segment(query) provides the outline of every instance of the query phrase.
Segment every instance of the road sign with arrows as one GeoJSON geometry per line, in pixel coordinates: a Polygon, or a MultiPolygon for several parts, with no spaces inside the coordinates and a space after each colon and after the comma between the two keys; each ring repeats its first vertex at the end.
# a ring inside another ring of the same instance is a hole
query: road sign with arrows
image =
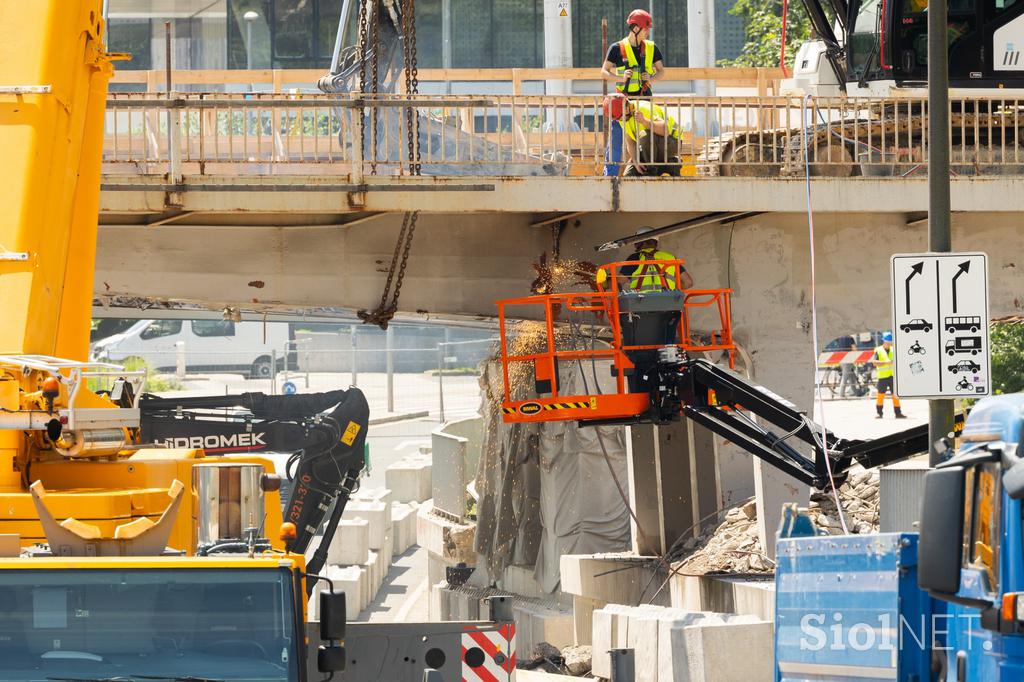
{"type": "Polygon", "coordinates": [[[926,397],[930,398],[977,397],[989,394],[991,384],[988,326],[987,256],[982,253],[927,253],[894,255],[891,260],[895,390],[900,397],[926,397]]]}

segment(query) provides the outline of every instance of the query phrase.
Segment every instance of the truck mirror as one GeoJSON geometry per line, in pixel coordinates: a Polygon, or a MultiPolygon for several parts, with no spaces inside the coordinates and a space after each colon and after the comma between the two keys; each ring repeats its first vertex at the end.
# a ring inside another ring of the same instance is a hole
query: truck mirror
{"type": "Polygon", "coordinates": [[[1024,461],[1019,461],[1005,471],[1002,477],[1003,485],[1008,495],[1011,499],[1018,500],[1024,499],[1024,461]]]}
{"type": "Polygon", "coordinates": [[[344,672],[346,663],[346,654],[344,646],[324,646],[322,645],[318,647],[317,665],[320,672],[327,673],[344,672]]]}
{"type": "Polygon", "coordinates": [[[952,466],[928,472],[925,477],[925,488],[921,514],[918,556],[918,583],[921,588],[930,592],[954,595],[960,589],[960,579],[964,514],[964,492],[965,470],[960,466],[952,466]]]}
{"type": "Polygon", "coordinates": [[[319,595],[320,617],[320,639],[328,641],[343,640],[345,636],[347,618],[346,605],[346,597],[344,592],[330,592],[324,591],[319,595]]]}

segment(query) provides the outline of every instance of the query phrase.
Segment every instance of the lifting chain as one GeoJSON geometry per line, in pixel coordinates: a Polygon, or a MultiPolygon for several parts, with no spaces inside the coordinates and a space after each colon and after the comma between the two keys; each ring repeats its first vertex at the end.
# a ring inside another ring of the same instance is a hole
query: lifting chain
{"type": "MultiPolygon", "coordinates": [[[[402,13],[403,43],[403,55],[405,78],[405,89],[407,95],[418,95],[418,75],[415,16],[415,0],[403,0],[402,13]]],[[[418,135],[418,116],[415,107],[407,107],[405,112],[406,116],[406,124],[410,175],[420,175],[420,153],[418,135]]]]}
{"type": "Polygon", "coordinates": [[[372,0],[374,4],[370,21],[372,25],[372,37],[373,43],[371,67],[371,75],[372,79],[371,90],[374,101],[374,105],[371,110],[371,144],[372,148],[371,157],[371,175],[377,175],[378,138],[379,122],[379,106],[375,105],[378,98],[380,81],[379,79],[380,33],[380,7],[379,0],[372,0]]]}
{"type": "Polygon", "coordinates": [[[386,284],[376,311],[368,311],[364,309],[357,311],[358,317],[366,324],[374,324],[385,330],[396,312],[418,218],[418,211],[405,213],[387,276],[386,284]],[[388,297],[394,282],[394,291],[389,303],[388,297]],[[394,278],[398,266],[397,279],[394,278]]]}
{"type": "MultiPolygon", "coordinates": [[[[396,313],[418,219],[418,211],[405,213],[388,272],[385,286],[378,308],[372,311],[360,310],[356,313],[365,324],[374,324],[385,330],[396,313]]],[[[402,0],[403,55],[406,95],[418,95],[418,77],[415,14],[415,0],[402,0]]],[[[410,174],[420,175],[420,152],[418,134],[418,117],[415,107],[406,107],[406,123],[410,174]]],[[[374,154],[371,173],[376,173],[376,119],[374,119],[374,154]]],[[[373,66],[374,90],[376,95],[377,59],[377,49],[375,49],[373,66]]],[[[379,48],[379,24],[374,22],[374,44],[379,48]]],[[[373,109],[374,116],[378,108],[373,109]]]]}
{"type": "Polygon", "coordinates": [[[367,10],[367,4],[372,0],[361,0],[359,4],[359,90],[359,142],[361,150],[360,158],[365,153],[366,145],[366,131],[365,118],[366,114],[365,97],[367,71],[366,58],[368,45],[367,10]]]}

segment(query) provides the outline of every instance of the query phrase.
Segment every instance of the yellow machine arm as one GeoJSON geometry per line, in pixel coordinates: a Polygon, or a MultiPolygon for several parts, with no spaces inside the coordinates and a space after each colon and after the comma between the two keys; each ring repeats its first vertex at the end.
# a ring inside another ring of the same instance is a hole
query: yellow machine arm
{"type": "Polygon", "coordinates": [[[5,160],[0,168],[0,206],[5,207],[0,229],[0,353],[55,356],[72,360],[87,360],[96,245],[105,100],[113,56],[105,52],[100,0],[0,0],[0,145],[5,160]]]}
{"type": "MultiPolygon", "coordinates": [[[[94,275],[105,107],[112,61],[124,56],[106,53],[100,0],[0,0],[0,193],[3,218],[0,222],[0,533],[17,533],[25,547],[48,540],[51,551],[67,555],[159,553],[166,544],[192,553],[197,549],[197,497],[191,487],[194,466],[205,463],[202,450],[140,450],[131,446],[140,423],[135,394],[118,378],[109,398],[93,392],[90,380],[106,374],[108,379],[126,376],[120,368],[87,362],[94,275]]],[[[277,492],[272,492],[265,519],[254,520],[275,529],[281,522],[277,492]]]]}

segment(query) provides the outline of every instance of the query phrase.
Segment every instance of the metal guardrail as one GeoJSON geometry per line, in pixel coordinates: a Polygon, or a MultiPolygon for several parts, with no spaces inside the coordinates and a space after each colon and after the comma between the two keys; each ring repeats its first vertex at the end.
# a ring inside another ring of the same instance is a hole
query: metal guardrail
{"type": "MultiPolygon", "coordinates": [[[[415,96],[343,97],[303,95],[215,93],[163,96],[119,94],[108,99],[104,153],[106,174],[166,175],[175,183],[185,175],[227,175],[250,176],[290,174],[345,176],[358,183],[367,174],[398,176],[409,174],[408,121],[412,121],[424,175],[492,177],[514,175],[601,175],[612,132],[598,96],[415,96]]],[[[634,154],[647,155],[643,170],[650,175],[775,177],[803,175],[807,166],[817,176],[915,176],[927,168],[927,100],[903,98],[655,97],[653,103],[675,121],[675,137],[641,136],[640,149],[627,137],[634,154]]],[[[952,101],[952,173],[959,175],[1024,175],[1024,147],[1017,140],[1024,124],[1024,102],[1008,99],[975,98],[952,101]]]]}

